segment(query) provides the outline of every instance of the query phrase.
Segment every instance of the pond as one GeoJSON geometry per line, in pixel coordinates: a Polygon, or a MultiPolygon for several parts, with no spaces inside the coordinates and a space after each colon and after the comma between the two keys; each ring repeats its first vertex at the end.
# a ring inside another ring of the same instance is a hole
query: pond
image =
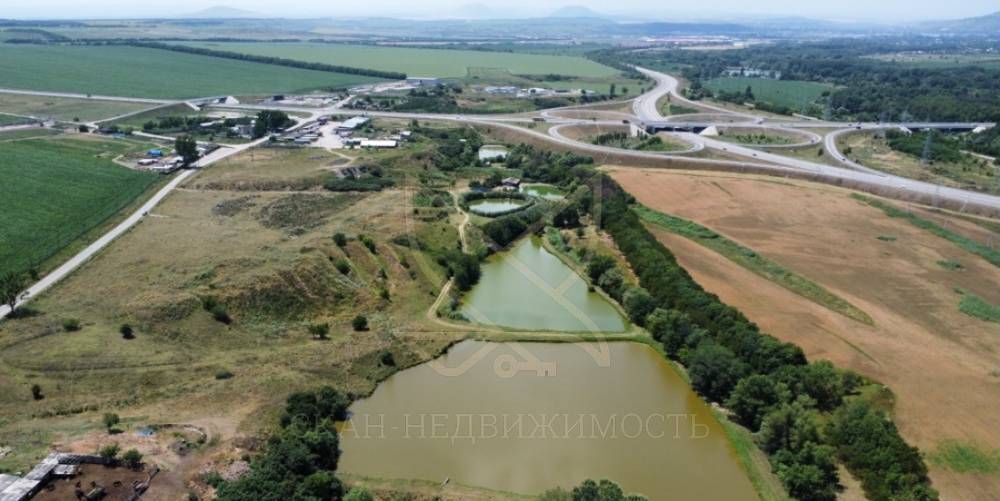
{"type": "Polygon", "coordinates": [[[497,199],[499,198],[488,198],[473,201],[469,203],[469,209],[474,213],[487,216],[501,214],[528,205],[529,202],[524,200],[511,198],[497,199]]]}
{"type": "Polygon", "coordinates": [[[580,332],[623,332],[627,326],[626,320],[616,307],[599,294],[588,290],[587,283],[556,256],[547,251],[538,238],[528,238],[514,244],[513,249],[488,257],[482,265],[482,275],[478,284],[465,295],[460,312],[472,322],[524,330],[580,332]]]}
{"type": "Polygon", "coordinates": [[[352,404],[350,425],[342,427],[340,471],[372,477],[450,482],[532,495],[557,486],[569,489],[587,478],[616,480],[627,492],[642,493],[652,500],[742,501],[758,499],[722,429],[709,410],[661,355],[644,344],[624,342],[608,343],[493,343],[467,341],[457,344],[441,358],[398,373],[381,384],[370,397],[352,404]]]}
{"type": "Polygon", "coordinates": [[[555,201],[564,199],[565,197],[564,193],[558,188],[554,186],[546,184],[526,184],[521,186],[520,191],[527,195],[541,198],[547,200],[551,200],[555,201]]]}

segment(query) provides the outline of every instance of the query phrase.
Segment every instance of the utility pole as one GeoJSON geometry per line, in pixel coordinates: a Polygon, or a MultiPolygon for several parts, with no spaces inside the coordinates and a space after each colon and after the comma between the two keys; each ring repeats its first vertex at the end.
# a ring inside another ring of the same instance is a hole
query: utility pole
{"type": "Polygon", "coordinates": [[[922,165],[926,166],[930,163],[932,154],[933,136],[933,129],[928,129],[926,138],[923,149],[921,161],[922,165]]]}

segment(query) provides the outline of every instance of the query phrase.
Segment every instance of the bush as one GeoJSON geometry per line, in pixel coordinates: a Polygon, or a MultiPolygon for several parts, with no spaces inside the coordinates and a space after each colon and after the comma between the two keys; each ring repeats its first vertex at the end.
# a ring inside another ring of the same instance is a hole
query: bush
{"type": "Polygon", "coordinates": [[[227,370],[223,370],[216,372],[215,376],[214,376],[216,380],[225,380],[230,379],[235,376],[234,375],[233,373],[227,370]]]}
{"type": "Polygon", "coordinates": [[[317,323],[309,325],[308,329],[311,335],[316,339],[324,340],[328,338],[330,327],[328,323],[317,323]]]}
{"type": "Polygon", "coordinates": [[[128,324],[122,324],[119,329],[120,333],[124,339],[129,340],[134,339],[134,332],[132,327],[128,324]]]}
{"type": "Polygon", "coordinates": [[[134,470],[139,468],[142,464],[143,454],[133,448],[128,450],[122,455],[122,459],[125,465],[129,468],[134,470]]]}
{"type": "Polygon", "coordinates": [[[37,384],[33,384],[31,387],[31,392],[33,400],[40,400],[44,399],[44,395],[43,395],[41,387],[37,384]]]}
{"type": "Polygon", "coordinates": [[[342,233],[338,232],[333,235],[333,240],[337,246],[342,248],[346,246],[347,242],[347,237],[342,233]]]}
{"type": "Polygon", "coordinates": [[[232,321],[232,320],[226,308],[222,304],[218,304],[213,306],[210,312],[212,316],[215,320],[224,324],[229,325],[232,321]]]}
{"type": "Polygon", "coordinates": [[[362,315],[357,315],[352,321],[352,326],[355,331],[364,331],[368,330],[368,321],[366,317],[362,315]]]}
{"type": "Polygon", "coordinates": [[[374,501],[374,499],[367,489],[361,486],[352,488],[343,498],[343,501],[374,501]]]}
{"type": "Polygon", "coordinates": [[[373,254],[377,254],[377,250],[375,242],[372,238],[363,234],[358,236],[359,239],[366,248],[373,254]]]}
{"type": "Polygon", "coordinates": [[[343,258],[338,258],[334,263],[335,268],[341,273],[345,275],[349,274],[351,270],[351,266],[347,260],[343,258]]]}
{"type": "Polygon", "coordinates": [[[110,462],[115,462],[120,452],[120,446],[116,443],[112,443],[101,448],[98,453],[104,459],[110,462]]]}
{"type": "Polygon", "coordinates": [[[69,319],[64,319],[62,322],[62,326],[65,332],[73,332],[81,330],[81,324],[79,320],[71,318],[69,319]]]}
{"type": "Polygon", "coordinates": [[[120,416],[115,413],[104,413],[102,420],[103,424],[108,432],[109,433],[113,432],[114,427],[120,423],[120,416]]]}

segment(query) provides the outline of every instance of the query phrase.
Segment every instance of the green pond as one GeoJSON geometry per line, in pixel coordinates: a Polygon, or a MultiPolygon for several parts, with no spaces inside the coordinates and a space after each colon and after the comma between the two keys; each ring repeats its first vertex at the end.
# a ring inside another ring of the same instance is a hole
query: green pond
{"type": "Polygon", "coordinates": [[[547,200],[563,200],[565,197],[564,193],[558,188],[554,186],[546,184],[526,184],[521,186],[520,191],[525,194],[541,198],[547,200]]]}
{"type": "Polygon", "coordinates": [[[724,431],[711,412],[660,354],[644,344],[624,342],[608,343],[492,343],[465,340],[438,359],[395,374],[380,385],[370,397],[353,403],[349,422],[342,425],[340,471],[370,477],[449,482],[532,495],[557,486],[568,489],[586,479],[614,479],[628,492],[642,493],[652,500],[742,501],[758,499],[724,431]]]}
{"type": "Polygon", "coordinates": [[[624,332],[627,327],[627,321],[615,306],[598,293],[589,291],[586,282],[556,256],[545,250],[539,238],[529,238],[516,243],[512,249],[489,257],[482,265],[482,275],[478,284],[465,295],[460,312],[472,322],[524,330],[580,332],[624,332]]]}
{"type": "Polygon", "coordinates": [[[469,203],[469,208],[472,212],[483,215],[491,215],[503,213],[527,205],[527,201],[519,199],[509,198],[511,199],[482,199],[473,201],[469,203]]]}

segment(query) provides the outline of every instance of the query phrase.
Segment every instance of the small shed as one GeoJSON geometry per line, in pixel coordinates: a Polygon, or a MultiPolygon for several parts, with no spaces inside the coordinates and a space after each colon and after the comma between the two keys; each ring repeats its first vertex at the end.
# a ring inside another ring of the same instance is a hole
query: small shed
{"type": "Polygon", "coordinates": [[[154,158],[159,158],[163,156],[163,151],[160,149],[151,149],[147,151],[147,156],[154,158]]]}

